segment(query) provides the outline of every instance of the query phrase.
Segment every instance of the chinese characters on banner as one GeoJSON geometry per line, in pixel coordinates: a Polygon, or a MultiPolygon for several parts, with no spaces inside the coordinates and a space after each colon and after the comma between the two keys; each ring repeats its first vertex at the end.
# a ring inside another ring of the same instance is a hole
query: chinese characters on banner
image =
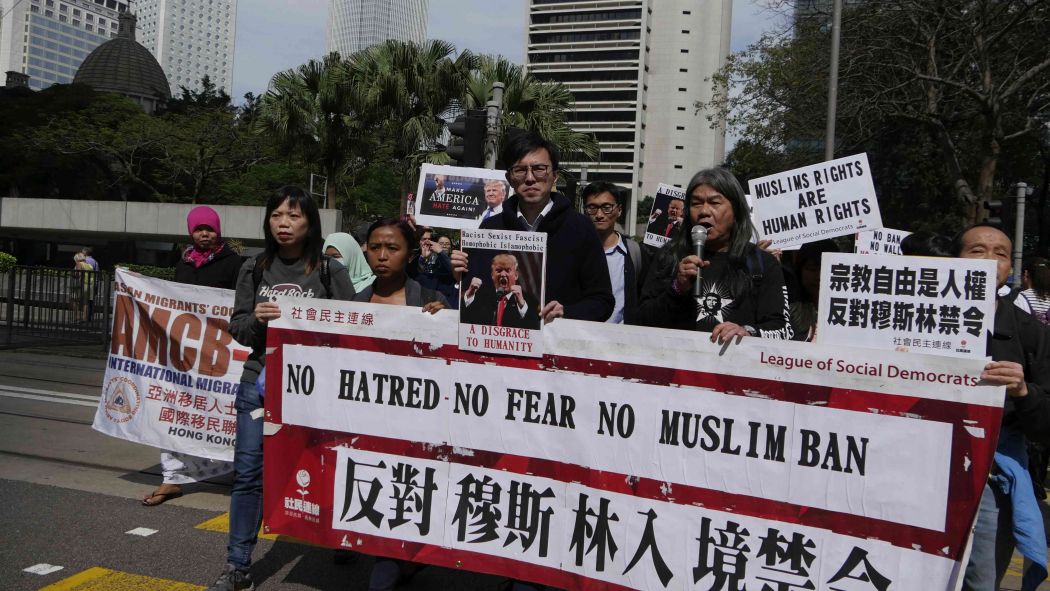
{"type": "Polygon", "coordinates": [[[752,220],[761,239],[772,239],[772,248],[784,249],[823,239],[852,234],[862,230],[880,228],[882,224],[881,215],[866,154],[859,154],[755,179],[749,181],[749,192],[754,199],[752,220]]]}
{"type": "Polygon", "coordinates": [[[994,261],[946,258],[826,253],[822,260],[817,342],[829,345],[844,345],[978,358],[985,358],[987,334],[993,324],[996,289],[996,266],[994,261]]]}
{"type": "Polygon", "coordinates": [[[1002,389],[978,384],[984,361],[749,339],[727,357],[700,334],[558,320],[543,330],[543,359],[493,357],[459,349],[456,313],[444,310],[420,323],[418,309],[314,300],[317,321],[284,317],[270,326],[266,405],[272,434],[266,441],[265,518],[269,530],[334,547],[522,579],[562,588],[703,589],[949,589],[975,513],[1001,419],[1002,389]],[[372,324],[336,325],[318,320],[324,312],[372,314],[372,324]]]}
{"type": "Polygon", "coordinates": [[[115,278],[115,300],[111,346],[104,378],[103,392],[93,425],[96,430],[119,438],[202,457],[232,461],[236,426],[235,398],[248,350],[235,342],[227,331],[228,319],[232,311],[234,291],[186,285],[137,275],[118,268],[115,278]]]}
{"type": "Polygon", "coordinates": [[[855,253],[860,254],[884,254],[901,255],[901,241],[911,233],[906,231],[883,228],[882,229],[872,230],[857,233],[855,239],[855,253]]]}

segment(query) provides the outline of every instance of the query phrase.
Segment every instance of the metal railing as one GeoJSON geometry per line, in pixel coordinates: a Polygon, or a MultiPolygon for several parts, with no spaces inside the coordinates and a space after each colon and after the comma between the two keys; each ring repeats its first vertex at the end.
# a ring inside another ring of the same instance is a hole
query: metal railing
{"type": "Polygon", "coordinates": [[[16,266],[5,272],[0,272],[0,348],[9,348],[58,344],[88,344],[97,343],[104,346],[108,340],[110,325],[110,301],[112,293],[112,277],[111,273],[40,267],[16,266]]]}

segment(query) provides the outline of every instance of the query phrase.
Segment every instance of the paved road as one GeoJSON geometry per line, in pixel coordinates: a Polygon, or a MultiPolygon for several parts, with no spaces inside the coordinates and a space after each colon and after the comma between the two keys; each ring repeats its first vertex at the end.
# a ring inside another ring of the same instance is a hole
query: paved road
{"type": "MultiPolygon", "coordinates": [[[[222,481],[204,484],[185,496],[155,508],[141,507],[139,500],[160,482],[157,450],[102,435],[90,428],[102,381],[103,362],[92,348],[82,358],[0,351],[0,531],[4,532],[0,550],[0,588],[13,591],[198,590],[213,582],[224,564],[229,484],[222,481]],[[23,570],[40,565],[62,569],[35,575],[23,570]],[[137,529],[147,536],[129,533],[137,529]]],[[[366,590],[372,558],[358,555],[345,565],[334,564],[333,551],[282,539],[260,540],[253,569],[260,590],[366,590]]],[[[497,589],[503,579],[430,567],[422,571],[405,589],[497,589]]]]}
{"type": "MultiPolygon", "coordinates": [[[[109,591],[156,590],[175,591],[202,589],[213,581],[224,563],[229,481],[204,483],[185,496],[155,508],[142,507],[138,500],[160,483],[158,450],[102,435],[90,428],[102,383],[104,361],[98,347],[61,348],[61,356],[49,351],[0,351],[0,532],[0,589],[17,591],[109,591]],[[43,575],[25,572],[34,566],[43,575]]],[[[282,539],[261,539],[253,569],[261,590],[365,590],[372,559],[361,555],[344,565],[334,564],[332,551],[282,539]]],[[[403,589],[441,589],[445,590],[498,589],[503,579],[429,567],[403,589]]],[[[1019,590],[1020,560],[1017,556],[1003,590],[1019,590]]],[[[1050,591],[1050,583],[1043,583],[1038,591],[1050,591]]]]}

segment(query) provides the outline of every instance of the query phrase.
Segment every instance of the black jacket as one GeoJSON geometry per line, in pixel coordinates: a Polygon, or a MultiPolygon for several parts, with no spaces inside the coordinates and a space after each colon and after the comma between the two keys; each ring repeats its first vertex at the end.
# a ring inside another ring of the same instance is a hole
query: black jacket
{"type": "MultiPolygon", "coordinates": [[[[593,224],[586,216],[573,210],[570,201],[564,196],[556,192],[551,194],[553,209],[540,221],[537,231],[547,233],[546,302],[556,301],[564,305],[566,318],[604,322],[611,315],[615,302],[612,292],[603,246],[593,224]]],[[[484,229],[526,231],[527,229],[518,218],[518,196],[515,195],[504,201],[502,213],[483,221],[480,227],[484,229]]],[[[472,257],[469,264],[469,274],[463,280],[469,282],[471,277],[489,277],[492,258],[472,257]]]]}
{"type": "Polygon", "coordinates": [[[229,289],[235,289],[239,270],[243,262],[240,256],[227,244],[214,258],[198,268],[181,256],[175,268],[175,282],[210,287],[229,289]]]}
{"type": "MultiPolygon", "coordinates": [[[[477,291],[469,306],[464,303],[461,309],[461,317],[463,322],[471,324],[479,324],[497,326],[496,320],[498,305],[497,293],[491,285],[483,284],[481,288],[477,291]]],[[[516,297],[509,293],[504,296],[508,301],[503,314],[501,326],[519,328],[540,329],[539,308],[536,298],[531,294],[523,290],[522,294],[526,302],[527,309],[523,317],[518,309],[516,297]]]]}
{"type": "Polygon", "coordinates": [[[1050,331],[1030,314],[1018,308],[1011,302],[999,297],[996,307],[994,329],[988,340],[987,353],[994,361],[1012,361],[1023,365],[1028,392],[1025,397],[1016,398],[1007,396],[1004,407],[1003,427],[1019,430],[1028,440],[1050,445],[1050,343],[1050,331]]]}
{"type": "Polygon", "coordinates": [[[713,253],[704,257],[713,264],[703,270],[701,277],[705,306],[699,308],[691,291],[678,295],[672,288],[678,262],[672,251],[673,243],[669,243],[659,251],[646,278],[639,306],[632,319],[635,324],[676,329],[710,331],[721,322],[732,322],[742,326],[751,326],[763,338],[790,339],[793,334],[782,267],[772,255],[752,245],[747,246],[743,260],[737,260],[724,253],[713,253]],[[712,298],[712,307],[707,307],[706,298],[712,298]]]}

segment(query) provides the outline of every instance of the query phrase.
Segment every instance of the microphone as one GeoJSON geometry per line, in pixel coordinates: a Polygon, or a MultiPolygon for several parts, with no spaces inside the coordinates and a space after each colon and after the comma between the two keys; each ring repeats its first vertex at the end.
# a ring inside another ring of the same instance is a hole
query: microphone
{"type": "MultiPolygon", "coordinates": [[[[708,235],[707,229],[698,224],[692,227],[691,232],[691,237],[695,250],[696,256],[702,260],[704,248],[708,235]]],[[[693,290],[693,294],[695,298],[700,298],[701,280],[700,270],[699,267],[693,290]]]]}

